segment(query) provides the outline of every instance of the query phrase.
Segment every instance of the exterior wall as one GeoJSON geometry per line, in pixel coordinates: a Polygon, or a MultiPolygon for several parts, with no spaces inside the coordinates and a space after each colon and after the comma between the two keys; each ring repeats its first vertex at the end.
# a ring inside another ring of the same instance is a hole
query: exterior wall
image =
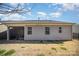
{"type": "MultiPolygon", "coordinates": [[[[24,35],[24,39],[27,40],[71,40],[72,38],[72,26],[61,26],[57,25],[59,26],[30,26],[28,27],[32,27],[32,35],[28,35],[27,32],[27,27],[29,26],[24,26],[24,32],[25,30],[24,35]],[[50,34],[48,35],[45,34],[45,27],[50,27],[50,34]],[[62,33],[59,33],[59,27],[62,27],[62,33]]],[[[8,28],[4,25],[0,25],[0,33],[6,31],[7,29],[8,28]]]]}
{"type": "Polygon", "coordinates": [[[3,25],[0,25],[0,33],[6,31],[7,30],[7,26],[3,25]]]}
{"type": "Polygon", "coordinates": [[[32,27],[32,35],[28,35],[27,32],[27,28],[28,26],[25,26],[25,34],[24,32],[25,36],[24,39],[27,40],[71,40],[72,38],[72,26],[29,26],[31,27],[32,27]],[[45,34],[45,27],[50,27],[50,34],[48,35],[45,34]],[[59,33],[59,27],[62,27],[62,33],[59,33]]]}
{"type": "Polygon", "coordinates": [[[0,40],[6,40],[7,38],[7,26],[0,24],[0,40]]]}
{"type": "Polygon", "coordinates": [[[76,24],[72,26],[72,32],[75,33],[79,33],[79,24],[76,24]]]}
{"type": "Polygon", "coordinates": [[[74,24],[72,27],[73,39],[79,39],[79,24],[74,24]]]}

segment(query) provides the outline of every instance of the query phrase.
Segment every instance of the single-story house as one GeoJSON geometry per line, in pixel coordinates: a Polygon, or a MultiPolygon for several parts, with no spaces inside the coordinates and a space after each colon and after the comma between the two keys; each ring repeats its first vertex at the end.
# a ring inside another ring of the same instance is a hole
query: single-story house
{"type": "Polygon", "coordinates": [[[71,31],[74,33],[79,33],[79,24],[74,24],[72,27],[73,30],[71,31]]]}
{"type": "Polygon", "coordinates": [[[79,39],[79,24],[74,24],[72,27],[73,31],[72,29],[73,37],[75,39],[79,39]]]}
{"type": "Polygon", "coordinates": [[[6,35],[2,35],[7,37],[5,38],[8,40],[18,40],[16,39],[21,40],[71,40],[72,38],[72,27],[73,23],[64,22],[49,20],[27,20],[25,21],[0,21],[0,25],[1,23],[0,28],[0,33],[2,33],[6,32],[6,35]]]}

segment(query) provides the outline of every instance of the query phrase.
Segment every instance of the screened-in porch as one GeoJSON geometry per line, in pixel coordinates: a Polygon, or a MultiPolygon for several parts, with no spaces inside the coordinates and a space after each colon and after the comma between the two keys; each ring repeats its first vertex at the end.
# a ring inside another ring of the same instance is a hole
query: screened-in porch
{"type": "Polygon", "coordinates": [[[24,40],[24,27],[10,27],[9,30],[9,40],[24,40]]]}

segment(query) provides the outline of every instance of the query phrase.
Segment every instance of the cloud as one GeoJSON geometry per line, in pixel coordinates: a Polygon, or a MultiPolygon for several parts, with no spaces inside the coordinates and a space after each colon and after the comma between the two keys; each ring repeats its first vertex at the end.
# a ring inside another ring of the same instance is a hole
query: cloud
{"type": "Polygon", "coordinates": [[[38,15],[44,16],[48,15],[44,12],[37,12],[38,15]]]}
{"type": "Polygon", "coordinates": [[[36,16],[40,18],[40,20],[45,19],[47,19],[48,16],[47,13],[43,12],[37,12],[38,15],[36,16]]]}
{"type": "Polygon", "coordinates": [[[19,4],[21,5],[17,8],[22,9],[23,9],[24,12],[28,15],[32,15],[32,11],[31,7],[25,8],[24,4],[25,6],[25,3],[10,3],[10,5],[15,7],[15,9],[18,5],[19,4]]]}
{"type": "Polygon", "coordinates": [[[2,14],[0,14],[0,16],[5,16],[2,14]]]}
{"type": "Polygon", "coordinates": [[[57,7],[55,6],[60,5],[60,3],[50,3],[48,6],[49,8],[53,6],[57,7]]]}
{"type": "Polygon", "coordinates": [[[0,19],[1,19],[6,16],[2,14],[0,14],[0,19]]]}
{"type": "Polygon", "coordinates": [[[62,4],[63,9],[66,10],[74,10],[75,9],[75,5],[71,3],[66,3],[68,4],[62,4]]]}
{"type": "Polygon", "coordinates": [[[26,12],[28,13],[26,14],[31,16],[32,14],[32,12],[26,12]]]}
{"type": "Polygon", "coordinates": [[[50,14],[50,16],[55,17],[56,17],[56,18],[61,16],[63,14],[59,12],[54,12],[50,14]]]}
{"type": "Polygon", "coordinates": [[[9,5],[13,7],[17,7],[18,3],[10,3],[9,5]]]}
{"type": "Polygon", "coordinates": [[[79,8],[79,3],[76,3],[75,6],[79,8]]]}
{"type": "Polygon", "coordinates": [[[79,4],[77,3],[52,3],[54,4],[49,4],[49,7],[56,6],[54,7],[58,6],[57,12],[58,11],[70,11],[79,10],[79,4]]]}
{"type": "Polygon", "coordinates": [[[2,18],[3,21],[10,20],[16,20],[14,21],[21,20],[26,20],[26,17],[23,16],[18,14],[13,14],[9,16],[4,16],[6,17],[2,18]]]}
{"type": "Polygon", "coordinates": [[[67,11],[69,10],[72,11],[79,7],[79,4],[75,3],[65,3],[63,4],[62,5],[62,10],[67,11]]]}
{"type": "Polygon", "coordinates": [[[30,7],[28,8],[29,12],[26,13],[31,16],[32,14],[32,9],[30,7]]]}
{"type": "Polygon", "coordinates": [[[17,7],[18,4],[20,4],[22,8],[24,5],[24,3],[11,3],[9,4],[13,7],[17,7]]]}

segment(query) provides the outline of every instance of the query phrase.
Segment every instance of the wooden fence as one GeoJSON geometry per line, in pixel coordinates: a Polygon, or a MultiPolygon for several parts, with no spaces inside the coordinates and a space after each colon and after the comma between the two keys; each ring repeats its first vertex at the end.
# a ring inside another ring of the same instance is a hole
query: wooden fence
{"type": "Polygon", "coordinates": [[[79,33],[73,33],[73,39],[79,39],[79,33]]]}

